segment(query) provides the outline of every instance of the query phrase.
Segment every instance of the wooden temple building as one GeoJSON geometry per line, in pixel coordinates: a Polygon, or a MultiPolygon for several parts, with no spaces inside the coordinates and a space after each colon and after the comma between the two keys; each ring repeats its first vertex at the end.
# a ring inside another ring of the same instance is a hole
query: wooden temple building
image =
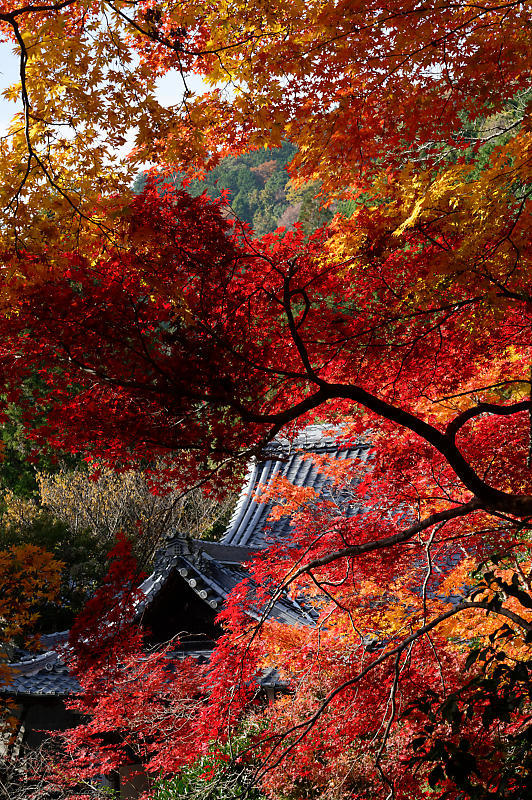
{"type": "MultiPolygon", "coordinates": [[[[227,528],[220,541],[190,540],[184,532],[171,531],[165,544],[156,557],[153,573],[140,585],[143,597],[138,608],[138,620],[149,629],[153,643],[167,642],[178,634],[183,651],[203,661],[209,657],[220,630],[216,618],[231,590],[248,575],[244,564],[270,541],[290,538],[291,522],[289,516],[273,522],[268,521],[272,503],[258,503],[256,497],[279,475],[298,487],[311,487],[324,497],[330,489],[330,482],[319,470],[314,460],[304,456],[309,453],[324,454],[340,459],[356,458],[366,460],[367,445],[339,446],[334,436],[326,436],[320,426],[309,427],[293,442],[278,440],[267,448],[263,460],[250,463],[246,480],[227,528]]],[[[11,663],[14,676],[11,683],[0,690],[15,701],[20,721],[19,740],[29,747],[37,747],[46,735],[43,731],[68,727],[74,723],[73,715],[65,709],[64,701],[79,692],[79,685],[62,661],[59,646],[67,640],[68,631],[41,637],[43,649],[39,653],[19,652],[11,663]]],[[[269,616],[286,626],[314,625],[313,612],[292,598],[282,597],[269,609],[269,616]]],[[[275,670],[257,678],[266,695],[274,692],[277,680],[275,670]]],[[[342,512],[350,516],[357,513],[357,508],[346,503],[342,512]]],[[[249,614],[259,619],[264,609],[251,607],[249,614]]]]}

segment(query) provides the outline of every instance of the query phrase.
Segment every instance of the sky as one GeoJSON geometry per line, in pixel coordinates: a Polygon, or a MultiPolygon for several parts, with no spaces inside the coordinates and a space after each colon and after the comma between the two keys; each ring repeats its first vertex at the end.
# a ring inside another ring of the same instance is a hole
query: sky
{"type": "MultiPolygon", "coordinates": [[[[5,43],[0,43],[0,86],[2,91],[19,79],[18,62],[12,51],[10,46],[5,43]]],[[[17,104],[6,100],[0,95],[0,132],[4,133],[6,131],[12,116],[17,109],[17,104]]]]}
{"type": "MultiPolygon", "coordinates": [[[[19,66],[18,61],[12,50],[11,46],[0,42],[0,135],[6,132],[13,115],[17,110],[17,104],[11,101],[7,101],[1,94],[4,89],[19,80],[19,66]]],[[[181,99],[182,91],[182,82],[178,73],[174,71],[157,80],[157,97],[162,105],[169,106],[181,99]]],[[[187,76],[187,84],[192,91],[200,92],[206,88],[199,76],[187,76]]]]}

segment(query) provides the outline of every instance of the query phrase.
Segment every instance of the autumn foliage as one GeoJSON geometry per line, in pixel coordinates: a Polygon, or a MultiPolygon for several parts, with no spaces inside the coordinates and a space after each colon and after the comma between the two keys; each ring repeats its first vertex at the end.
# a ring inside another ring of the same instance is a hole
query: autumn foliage
{"type": "Polygon", "coordinates": [[[211,738],[228,747],[236,731],[253,730],[251,740],[235,758],[245,759],[257,784],[272,797],[416,798],[433,791],[437,797],[518,800],[530,792],[530,688],[532,460],[530,240],[530,13],[525,3],[443,4],[331,2],[95,3],[68,2],[20,9],[6,3],[0,14],[2,34],[20,54],[21,86],[8,90],[23,103],[0,153],[3,174],[0,360],[6,403],[17,403],[32,441],[79,452],[122,470],[143,464],[154,480],[221,491],[279,433],[291,438],[309,422],[333,428],[341,441],[367,444],[367,461],[319,461],[333,488],[325,499],[279,481],[269,488],[275,514],[293,517],[293,540],[275,543],[249,567],[265,607],[281,591],[305,598],[318,619],[314,627],[289,630],[264,619],[257,627],[246,613],[248,592],[240,586],[221,618],[226,628],[207,673],[197,677],[185,661],[169,678],[167,652],[146,655],[140,632],[131,628],[118,644],[95,640],[96,661],[79,668],[102,692],[84,707],[92,719],[72,737],[71,753],[85,777],[117,766],[133,747],[153,775],[171,775],[195,753],[207,755],[211,738]],[[166,179],[178,169],[196,175],[226,155],[286,140],[299,148],[289,168],[295,184],[318,180],[322,199],[336,213],[331,223],[307,236],[299,226],[260,238],[230,215],[226,199],[193,198],[166,179]],[[265,666],[277,668],[288,689],[265,709],[257,707],[255,675],[265,666]],[[153,79],[176,69],[185,87],[181,102],[164,109],[154,95],[153,79]],[[145,190],[137,197],[128,189],[135,164],[154,163],[145,190]],[[186,83],[191,72],[204,76],[210,88],[196,97],[186,83]],[[133,128],[137,140],[128,161],[117,151],[133,128]],[[361,513],[349,517],[344,505],[356,503],[361,513]]]}
{"type": "MultiPolygon", "coordinates": [[[[248,752],[265,789],[274,795],[312,786],[314,791],[334,792],[371,798],[392,785],[397,797],[409,797],[425,784],[474,793],[494,790],[510,769],[513,739],[527,722],[528,694],[511,698],[501,718],[484,714],[489,695],[469,704],[463,670],[471,645],[497,643],[495,658],[472,662],[472,680],[492,679],[491,663],[528,661],[530,566],[526,532],[530,505],[528,459],[530,440],[528,380],[520,370],[529,361],[528,300],[521,287],[526,269],[520,258],[494,303],[488,275],[464,275],[460,281],[441,281],[427,297],[428,282],[412,286],[411,274],[427,275],[440,248],[417,231],[389,234],[375,250],[376,235],[361,232],[394,211],[393,206],[359,211],[359,257],[339,258],[333,247],[334,231],[320,230],[307,240],[299,230],[255,240],[249,232],[225,221],[215,203],[152,183],[124,214],[121,249],[104,244],[90,259],[75,255],[66,275],[55,274],[21,299],[16,317],[6,316],[4,347],[21,355],[20,363],[3,362],[13,401],[25,403],[13,380],[22,368],[39,371],[47,421],[33,432],[34,439],[50,438],[63,448],[91,447],[94,454],[124,464],[151,454],[182,454],[176,462],[163,460],[163,473],[183,481],[204,480],[216,464],[218,480],[231,475],[231,460],[254,453],[285,425],[300,426],[313,418],[341,421],[341,439],[366,442],[372,454],[364,463],[318,459],[335,490],[328,500],[277,481],[263,497],[276,500],[273,515],[290,514],[296,525],[290,543],[273,545],[251,568],[267,605],[274,586],[307,598],[320,617],[316,629],[286,630],[267,622],[258,631],[245,614],[247,593],[244,586],[223,616],[228,632],[219,644],[199,700],[182,670],[171,703],[176,719],[187,719],[187,729],[162,742],[160,702],[169,703],[165,655],[143,656],[138,632],[133,655],[127,647],[111,657],[121,666],[112,680],[97,672],[97,683],[114,689],[95,699],[92,723],[76,732],[80,742],[122,731],[119,743],[104,746],[109,770],[150,728],[150,748],[134,747],[154,773],[163,767],[170,773],[208,746],[210,737],[223,741],[250,713],[262,722],[262,732],[248,752]],[[253,677],[262,665],[278,667],[294,693],[257,714],[253,709],[253,677]],[[471,716],[448,717],[445,703],[455,695],[471,709],[471,716]],[[341,512],[346,502],[359,504],[364,512],[347,519],[341,512]],[[135,676],[147,657],[153,685],[135,676]],[[137,712],[123,693],[132,691],[139,703],[137,712]]],[[[116,651],[97,639],[94,652],[106,659],[116,651]]],[[[513,781],[504,796],[521,791],[523,783],[513,781]]],[[[100,770],[101,758],[82,769],[100,770]]]]}
{"type": "Polygon", "coordinates": [[[297,179],[319,178],[333,194],[355,184],[365,186],[376,172],[400,172],[406,162],[421,159],[422,168],[440,160],[440,142],[451,140],[460,147],[468,141],[462,134],[464,118],[477,119],[506,109],[506,101],[527,89],[529,76],[526,3],[500,2],[419,5],[411,0],[395,0],[384,8],[376,1],[343,0],[333,4],[321,0],[247,4],[240,2],[184,2],[175,5],[157,0],[97,3],[92,0],[79,0],[24,6],[5,0],[0,11],[0,34],[20,57],[21,83],[5,90],[20,105],[1,153],[4,239],[40,250],[51,237],[59,250],[65,237],[77,236],[76,212],[82,226],[89,218],[105,232],[109,225],[93,198],[127,191],[136,166],[147,163],[178,164],[196,172],[225,154],[281,142],[284,136],[300,147],[292,168],[297,179]],[[156,79],[175,69],[176,101],[166,108],[156,96],[156,79]],[[205,75],[208,91],[195,95],[188,75],[205,75]]]}
{"type": "Polygon", "coordinates": [[[150,653],[143,648],[143,633],[134,621],[136,608],[142,596],[135,590],[140,577],[131,549],[131,543],[123,536],[119,536],[117,543],[109,555],[109,569],[101,586],[77,620],[71,631],[65,657],[73,674],[78,678],[81,686],[79,696],[69,703],[69,707],[87,721],[71,731],[65,741],[65,759],[54,765],[53,776],[60,783],[75,786],[102,774],[108,774],[124,764],[144,762],[148,770],[156,774],[162,769],[175,771],[178,767],[170,745],[178,741],[182,743],[183,753],[190,748],[191,733],[190,729],[195,707],[200,704],[199,693],[202,671],[191,658],[176,664],[167,651],[150,653]]]}
{"type": "MultiPolygon", "coordinates": [[[[39,603],[55,600],[59,593],[62,564],[56,560],[43,548],[22,543],[0,551],[0,685],[10,684],[17,675],[9,664],[11,652],[14,645],[24,645],[34,649],[38,648],[38,638],[35,634],[35,625],[39,617],[39,603]]],[[[0,703],[0,731],[7,742],[12,731],[11,706],[8,696],[4,694],[0,703]]]]}

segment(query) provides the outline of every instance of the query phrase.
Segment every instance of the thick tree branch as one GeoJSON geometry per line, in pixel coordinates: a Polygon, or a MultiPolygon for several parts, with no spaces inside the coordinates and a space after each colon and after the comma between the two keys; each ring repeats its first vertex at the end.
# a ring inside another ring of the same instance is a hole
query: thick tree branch
{"type": "Polygon", "coordinates": [[[478,416],[486,414],[501,416],[508,416],[528,410],[532,410],[532,404],[531,400],[525,400],[508,406],[490,403],[480,403],[467,409],[452,420],[447,426],[445,435],[453,441],[461,428],[468,422],[478,416]]]}
{"type": "MultiPolygon", "coordinates": [[[[307,412],[316,408],[328,401],[338,399],[351,400],[382,417],[414,432],[434,447],[447,461],[463,484],[487,510],[501,511],[519,517],[532,515],[532,496],[509,493],[494,488],[481,478],[461,453],[453,439],[433,426],[413,414],[374,395],[359,386],[322,382],[317,392],[281,412],[273,413],[256,413],[239,404],[238,410],[244,421],[282,426],[296,420],[307,412]]],[[[530,408],[530,401],[524,401],[519,411],[530,408]]],[[[505,406],[494,406],[499,410],[505,406]]],[[[507,413],[516,413],[515,409],[507,413]]]]}
{"type": "Polygon", "coordinates": [[[312,570],[329,564],[344,557],[354,557],[378,550],[394,546],[408,541],[420,533],[432,527],[469,514],[475,511],[482,510],[482,507],[478,500],[472,500],[463,505],[433,514],[421,521],[396,534],[377,540],[343,548],[320,558],[313,559],[300,567],[283,583],[283,589],[301,575],[312,570]]]}

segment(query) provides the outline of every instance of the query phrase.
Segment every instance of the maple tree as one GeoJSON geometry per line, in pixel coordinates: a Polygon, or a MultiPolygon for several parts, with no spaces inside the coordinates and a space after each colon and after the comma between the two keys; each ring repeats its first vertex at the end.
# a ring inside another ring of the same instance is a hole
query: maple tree
{"type": "Polygon", "coordinates": [[[138,2],[78,0],[22,5],[5,0],[0,10],[0,35],[19,57],[21,83],[7,89],[7,96],[20,104],[2,148],[2,238],[8,247],[20,246],[39,251],[53,238],[56,255],[93,229],[109,234],[111,225],[99,200],[128,191],[136,165],[162,162],[195,171],[230,153],[280,143],[286,136],[299,148],[292,169],[299,180],[320,179],[327,193],[364,185],[375,172],[400,170],[406,162],[421,159],[422,167],[440,159],[440,141],[463,143],[463,117],[478,118],[504,110],[507,102],[528,87],[527,4],[491,0],[480,7],[470,3],[420,5],[412,0],[395,0],[386,7],[357,0],[274,3],[183,2],[177,5],[156,0],[138,2]],[[173,69],[182,96],[168,109],[156,98],[156,79],[173,69]],[[211,89],[195,96],[186,77],[192,73],[204,76],[211,89]],[[121,150],[128,139],[135,142],[127,160],[121,150]]]}
{"type": "MultiPolygon", "coordinates": [[[[78,678],[81,688],[79,695],[68,703],[69,708],[79,713],[84,722],[60,735],[66,756],[55,759],[48,770],[49,782],[58,787],[71,786],[72,798],[86,798],[86,789],[95,777],[119,771],[124,765],[133,765],[132,775],[139,771],[154,777],[171,777],[187,764],[192,764],[189,779],[193,778],[195,768],[200,779],[208,773],[209,780],[215,772],[209,761],[226,767],[231,758],[222,742],[214,744],[211,740],[227,721],[222,709],[216,710],[210,699],[222,699],[232,682],[229,663],[220,659],[220,669],[214,674],[204,665],[198,665],[196,659],[179,653],[179,642],[175,640],[156,650],[148,648],[144,641],[145,633],[135,620],[136,608],[143,595],[136,587],[141,576],[129,540],[119,534],[115,547],[109,554],[109,569],[101,586],[71,629],[65,657],[73,674],[78,678]],[[199,757],[204,761],[202,770],[193,764],[199,757]]],[[[253,659],[242,673],[244,683],[236,690],[235,699],[245,704],[254,693],[253,682],[257,663],[253,659]]]]}
{"type": "Polygon", "coordinates": [[[30,634],[34,620],[34,606],[38,601],[46,598],[52,599],[58,590],[61,564],[52,558],[52,556],[41,548],[29,545],[19,545],[1,551],[1,579],[2,597],[0,612],[2,621],[1,630],[3,643],[7,644],[16,638],[30,634]]]}
{"type": "Polygon", "coordinates": [[[93,593],[105,571],[105,557],[111,546],[109,542],[102,541],[85,529],[71,529],[29,498],[21,498],[7,491],[3,498],[4,509],[0,521],[0,546],[4,551],[13,546],[30,546],[48,553],[61,563],[60,586],[55,598],[36,598],[35,611],[39,614],[33,625],[33,633],[50,633],[67,629],[93,593]]]}
{"type": "MultiPolygon", "coordinates": [[[[243,586],[225,615],[229,632],[219,645],[206,688],[210,700],[195,713],[191,731],[168,742],[150,757],[171,770],[190,759],[190,736],[200,750],[216,732],[223,739],[248,710],[251,677],[261,664],[276,665],[301,684],[294,700],[277,702],[265,716],[272,723],[254,745],[264,784],[272,794],[295,791],[302,781],[324,791],[334,769],[336,790],[376,797],[381,785],[411,794],[440,775],[420,766],[414,781],[406,781],[400,769],[422,719],[407,723],[398,719],[427,686],[437,695],[460,691],[467,648],[463,632],[484,638],[497,631],[485,621],[485,612],[511,626],[515,649],[505,654],[509,662],[528,650],[529,598],[530,430],[529,365],[529,300],[523,288],[527,268],[518,259],[497,302],[472,267],[469,279],[443,281],[427,298],[421,280],[441,249],[417,229],[391,234],[376,248],[375,226],[398,211],[392,203],[358,211],[359,254],[341,260],[329,244],[335,233],[325,229],[306,239],[300,230],[254,240],[246,230],[223,219],[217,203],[153,183],[126,209],[120,248],[105,243],[89,256],[72,255],[67,274],[54,275],[20,299],[17,314],[5,317],[3,370],[14,400],[21,403],[14,380],[23,369],[41,374],[40,403],[46,403],[46,425],[34,429],[34,439],[51,439],[63,449],[88,446],[94,455],[125,465],[137,459],[183,452],[178,461],[163,461],[163,474],[182,481],[233,478],[233,458],[254,453],[281,430],[317,419],[342,420],[344,442],[366,437],[372,448],[371,467],[322,459],[320,466],[365,512],[346,520],[338,506],[281,483],[270,488],[279,501],[275,514],[290,513],[297,524],[291,543],[272,547],[252,569],[267,604],[273,586],[304,593],[323,615],[316,631],[283,631],[271,623],[258,630],[245,615],[247,592],[243,586]],[[510,560],[521,589],[511,594],[514,578],[485,584],[473,575],[476,565],[496,554],[510,560]],[[436,572],[451,573],[442,588],[436,572]],[[368,642],[381,643],[383,653],[368,647],[368,642]]],[[[480,723],[468,733],[484,741],[484,754],[497,749],[504,762],[505,743],[529,713],[523,704],[514,707],[506,735],[480,723]]],[[[137,695],[143,725],[166,694],[165,677],[153,667],[154,689],[137,695]]],[[[91,731],[111,724],[107,694],[94,714],[91,731]]],[[[447,258],[460,260],[461,239],[448,237],[447,258]]],[[[514,224],[513,242],[525,236],[522,210],[514,224]]],[[[482,780],[489,789],[498,776],[483,767],[482,780]]],[[[444,777],[448,789],[456,773],[453,761],[444,777]]],[[[121,679],[131,688],[128,669],[121,679]]]]}
{"type": "MultiPolygon", "coordinates": [[[[225,3],[92,3],[75,1],[0,11],[3,33],[21,52],[23,110],[1,152],[5,199],[2,228],[4,266],[1,365],[7,401],[20,404],[34,440],[82,450],[122,468],[159,458],[160,474],[183,484],[234,481],[235,460],[241,463],[281,432],[292,434],[310,421],[342,422],[345,442],[365,437],[372,450],[371,466],[321,464],[365,512],[346,521],[332,505],[279,484],[277,514],[291,513],[296,523],[292,547],[274,546],[252,568],[267,603],[272,586],[305,594],[321,614],[316,631],[282,631],[272,623],[252,627],[245,617],[246,589],[239,590],[225,615],[228,630],[214,657],[209,695],[188,734],[206,747],[207,729],[223,738],[250,711],[245,682],[262,663],[274,664],[293,680],[292,702],[281,698],[260,716],[265,725],[253,746],[257,776],[271,795],[317,793],[360,797],[417,796],[429,785],[452,796],[518,797],[526,789],[527,766],[508,780],[515,752],[527,745],[530,597],[531,437],[530,160],[528,10],[525,3],[445,4],[329,2],[225,3]],[[245,226],[226,220],[222,204],[163,185],[166,169],[204,169],[228,154],[286,138],[299,147],[291,167],[295,180],[320,180],[324,201],[346,196],[352,213],[307,237],[298,229],[256,239],[245,226]],[[213,90],[165,110],[153,95],[153,78],[173,69],[205,75],[213,90]],[[127,189],[136,163],[165,163],[139,198],[127,189]],[[472,631],[484,648],[468,684],[463,673],[472,631]],[[136,151],[121,165],[114,150],[136,126],[136,151]],[[417,771],[404,772],[413,747],[417,771]],[[506,696],[503,713],[492,699],[506,696]]],[[[178,735],[163,760],[174,768],[188,757],[178,735]]]]}
{"type": "MultiPolygon", "coordinates": [[[[27,544],[19,544],[0,550],[0,685],[9,685],[15,676],[9,662],[14,646],[24,645],[36,647],[39,639],[35,635],[35,624],[39,616],[39,605],[45,601],[53,601],[59,593],[62,564],[43,548],[27,544]]],[[[0,731],[5,741],[9,742],[13,724],[12,706],[7,696],[3,696],[0,705],[0,731]]]]}

